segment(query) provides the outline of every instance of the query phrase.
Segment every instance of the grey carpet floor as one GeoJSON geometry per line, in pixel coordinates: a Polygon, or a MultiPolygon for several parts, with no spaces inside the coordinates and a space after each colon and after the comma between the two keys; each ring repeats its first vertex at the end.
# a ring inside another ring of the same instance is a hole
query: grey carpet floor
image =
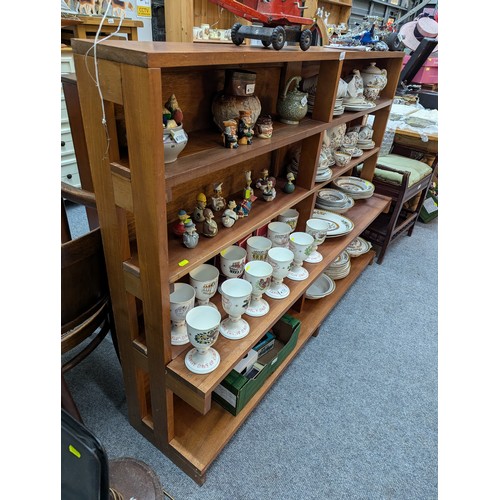
{"type": "Polygon", "coordinates": [[[154,469],[164,488],[177,500],[331,499],[366,500],[429,500],[438,498],[438,219],[426,224],[418,223],[411,238],[404,236],[390,246],[383,264],[369,266],[325,320],[319,336],[308,342],[208,470],[206,483],[199,487],[128,424],[125,398],[119,364],[110,341],[106,341],[86,360],[67,374],[67,381],[87,427],[100,439],[110,459],[127,456],[142,460],[154,469]]]}

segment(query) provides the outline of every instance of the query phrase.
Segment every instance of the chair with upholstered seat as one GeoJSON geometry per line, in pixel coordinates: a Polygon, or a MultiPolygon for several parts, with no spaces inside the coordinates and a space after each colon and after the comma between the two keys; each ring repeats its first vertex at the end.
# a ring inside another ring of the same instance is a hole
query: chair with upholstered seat
{"type": "Polygon", "coordinates": [[[113,318],[100,228],[95,229],[75,239],[71,238],[64,199],[87,206],[95,206],[95,198],[93,194],[61,182],[62,208],[61,283],[61,352],[65,360],[62,366],[62,407],[66,409],[79,420],[80,416],[65,382],[63,375],[87,357],[105,338],[111,332],[116,349],[113,318]]]}
{"type": "MultiPolygon", "coordinates": [[[[425,200],[428,189],[432,182],[437,164],[437,155],[433,160],[430,165],[418,160],[410,158],[410,151],[398,145],[394,146],[393,153],[378,158],[372,182],[375,186],[375,192],[392,198],[391,206],[389,212],[380,214],[374,222],[361,235],[373,243],[379,250],[376,263],[382,263],[388,247],[396,238],[404,234],[411,236],[420,211],[425,200]]],[[[361,174],[362,166],[357,169],[357,173],[361,174]]]]}

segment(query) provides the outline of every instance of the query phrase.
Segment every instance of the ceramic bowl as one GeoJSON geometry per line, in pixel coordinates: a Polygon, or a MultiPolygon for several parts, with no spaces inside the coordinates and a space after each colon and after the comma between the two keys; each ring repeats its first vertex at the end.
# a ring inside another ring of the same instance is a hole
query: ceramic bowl
{"type": "Polygon", "coordinates": [[[335,151],[334,153],[334,157],[336,165],[341,166],[341,167],[346,166],[351,159],[351,155],[348,154],[344,152],[339,151],[335,151]]]}

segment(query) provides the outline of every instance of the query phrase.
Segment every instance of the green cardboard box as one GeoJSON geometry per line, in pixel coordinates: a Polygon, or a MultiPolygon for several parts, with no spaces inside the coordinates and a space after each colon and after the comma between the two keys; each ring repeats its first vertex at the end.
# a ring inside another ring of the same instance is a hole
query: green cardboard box
{"type": "Polygon", "coordinates": [[[435,196],[428,193],[420,211],[419,217],[422,222],[427,223],[434,219],[438,216],[438,198],[435,196]]]}
{"type": "Polygon", "coordinates": [[[222,382],[215,389],[212,394],[212,398],[224,408],[236,416],[244,407],[253,396],[263,385],[266,380],[280,365],[283,361],[290,353],[296,345],[301,326],[300,321],[289,315],[285,315],[273,326],[272,331],[276,337],[273,348],[259,359],[259,363],[264,366],[258,374],[252,379],[248,379],[233,369],[222,382]]]}

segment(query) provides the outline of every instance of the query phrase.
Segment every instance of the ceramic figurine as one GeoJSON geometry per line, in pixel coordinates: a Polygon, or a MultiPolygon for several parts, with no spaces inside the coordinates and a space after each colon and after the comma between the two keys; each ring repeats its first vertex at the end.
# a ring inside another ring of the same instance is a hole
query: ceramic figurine
{"type": "Polygon", "coordinates": [[[283,188],[283,191],[288,194],[292,193],[295,189],[295,185],[293,183],[294,179],[295,181],[295,177],[292,172],[288,172],[286,177],[287,181],[283,188]]]}
{"type": "Polygon", "coordinates": [[[250,198],[245,197],[236,208],[236,212],[239,218],[243,218],[248,216],[252,206],[252,202],[251,202],[250,198]]]}
{"type": "Polygon", "coordinates": [[[262,192],[263,199],[266,201],[271,201],[275,199],[276,195],[276,190],[275,190],[273,178],[269,177],[266,185],[262,192]]]}
{"type": "Polygon", "coordinates": [[[246,185],[243,191],[243,198],[247,198],[248,197],[253,203],[253,201],[258,198],[254,195],[254,191],[251,185],[252,183],[251,174],[253,173],[250,171],[245,171],[246,185]]]}
{"type": "Polygon", "coordinates": [[[175,121],[177,125],[182,125],[183,121],[183,113],[177,101],[176,97],[173,93],[165,104],[165,108],[170,112],[171,118],[175,121]]]}
{"type": "Polygon", "coordinates": [[[252,128],[252,120],[250,111],[243,110],[239,112],[238,130],[237,134],[238,138],[238,145],[251,145],[254,132],[252,128]]]}
{"type": "Polygon", "coordinates": [[[238,218],[238,216],[235,211],[234,211],[236,207],[236,203],[234,200],[230,200],[226,209],[223,213],[222,218],[222,223],[224,227],[232,227],[238,218]]]}
{"type": "Polygon", "coordinates": [[[274,178],[275,177],[269,176],[269,172],[268,169],[263,169],[261,172],[261,178],[258,179],[256,183],[256,187],[262,191],[267,188],[268,179],[269,180],[273,180],[273,186],[276,182],[274,178]]]}
{"type": "Polygon", "coordinates": [[[211,197],[211,208],[215,211],[217,212],[224,209],[226,206],[226,201],[222,196],[222,186],[222,182],[218,184],[214,184],[214,196],[211,197]]]}
{"type": "Polygon", "coordinates": [[[231,119],[232,120],[227,120],[223,122],[224,126],[224,131],[222,135],[223,139],[223,144],[225,148],[233,149],[238,147],[237,128],[237,124],[235,120],[231,119]]]}
{"type": "Polygon", "coordinates": [[[195,224],[189,219],[185,224],[185,231],[182,236],[183,240],[183,244],[188,248],[195,248],[197,245],[199,240],[199,236],[197,232],[195,224]]]}
{"type": "Polygon", "coordinates": [[[199,223],[204,221],[205,219],[203,213],[204,209],[205,209],[207,204],[207,200],[205,194],[201,193],[199,193],[197,197],[196,205],[193,211],[192,216],[194,222],[199,223]]]}
{"type": "Polygon", "coordinates": [[[210,237],[214,237],[218,232],[218,227],[216,222],[214,219],[213,211],[208,208],[207,207],[204,211],[205,222],[204,220],[203,224],[203,228],[202,232],[205,236],[210,237]]]}
{"type": "Polygon", "coordinates": [[[174,234],[178,236],[182,236],[185,231],[185,225],[189,219],[189,215],[187,214],[185,210],[181,209],[178,213],[178,220],[173,226],[173,230],[174,234]]]}
{"type": "Polygon", "coordinates": [[[272,119],[270,115],[260,115],[255,125],[255,129],[257,134],[257,137],[261,138],[268,139],[272,137],[273,129],[272,119]]]}

